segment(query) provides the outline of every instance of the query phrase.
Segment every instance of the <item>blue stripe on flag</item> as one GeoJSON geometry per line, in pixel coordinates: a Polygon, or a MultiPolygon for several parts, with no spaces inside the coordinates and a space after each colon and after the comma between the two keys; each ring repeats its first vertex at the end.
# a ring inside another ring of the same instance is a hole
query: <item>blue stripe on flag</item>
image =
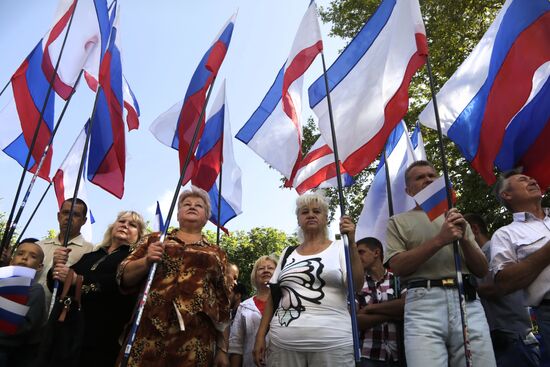
{"type": "Polygon", "coordinates": [[[240,130],[235,137],[247,145],[267,119],[273,112],[275,108],[278,104],[282,97],[282,92],[284,72],[284,64],[278,74],[273,84],[259,106],[250,118],[240,130]]]}
{"type": "MultiPolygon", "coordinates": [[[[364,26],[327,71],[329,90],[332,91],[347,75],[363,57],[384,27],[388,21],[396,4],[396,0],[384,0],[377,9],[364,26]]],[[[311,109],[326,97],[326,90],[324,76],[322,75],[308,88],[309,99],[311,109]]]]}
{"type": "Polygon", "coordinates": [[[222,137],[223,129],[224,116],[225,106],[223,105],[221,106],[223,107],[210,117],[205,126],[202,137],[199,144],[196,155],[196,159],[199,160],[205,156],[210,150],[212,150],[217,143],[222,137]]]}
{"type": "MultiPolygon", "coordinates": [[[[20,134],[17,139],[16,139],[3,149],[3,151],[18,162],[22,166],[24,166],[29,150],[23,134],[20,134]]],[[[36,162],[31,155],[28,167],[33,167],[36,162]]]]}
{"type": "Polygon", "coordinates": [[[479,144],[479,138],[475,139],[470,138],[480,136],[481,125],[486,107],[488,96],[493,86],[494,81],[499,72],[503,62],[512,46],[521,33],[546,11],[550,10],[550,2],[547,0],[516,0],[511,3],[504,16],[495,38],[489,67],[489,71],[485,82],[476,95],[464,109],[453,124],[449,129],[447,135],[459,146],[462,153],[468,161],[472,161],[476,155],[479,144]]]}
{"type": "Polygon", "coordinates": [[[443,187],[431,196],[425,201],[423,203],[419,203],[419,206],[427,213],[429,212],[438,205],[442,203],[444,201],[446,201],[446,189],[444,185],[443,187]]]}

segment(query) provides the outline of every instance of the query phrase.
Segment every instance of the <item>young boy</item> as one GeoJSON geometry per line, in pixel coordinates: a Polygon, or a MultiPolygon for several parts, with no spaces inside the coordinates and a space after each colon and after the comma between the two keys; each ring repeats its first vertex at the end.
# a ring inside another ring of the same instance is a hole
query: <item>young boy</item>
{"type": "MultiPolygon", "coordinates": [[[[30,307],[25,317],[24,323],[20,325],[15,335],[10,335],[0,332],[0,367],[8,366],[18,367],[31,366],[40,341],[40,331],[46,319],[46,313],[45,294],[41,285],[33,280],[30,288],[28,301],[26,305],[30,307]]],[[[28,267],[40,271],[43,267],[44,254],[40,246],[36,243],[39,240],[32,238],[28,238],[21,241],[19,245],[16,249],[10,265],[28,267]]]]}

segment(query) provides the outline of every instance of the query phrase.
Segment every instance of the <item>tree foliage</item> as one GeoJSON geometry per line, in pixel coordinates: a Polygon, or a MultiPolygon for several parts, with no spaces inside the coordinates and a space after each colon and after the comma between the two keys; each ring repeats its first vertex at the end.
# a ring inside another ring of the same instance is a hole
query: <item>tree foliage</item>
{"type": "MultiPolygon", "coordinates": [[[[259,256],[274,254],[278,256],[285,247],[298,244],[298,242],[295,236],[290,236],[283,232],[277,229],[269,227],[256,227],[247,232],[243,231],[238,231],[232,232],[230,236],[226,235],[221,236],[220,241],[220,246],[227,254],[230,262],[234,263],[240,268],[239,282],[245,284],[247,289],[251,290],[250,278],[250,274],[255,261],[259,256]]],[[[216,232],[208,230],[204,233],[212,243],[216,243],[216,232]]]]}
{"type": "MultiPolygon", "coordinates": [[[[421,8],[427,32],[430,57],[436,92],[447,81],[476,45],[490,25],[505,0],[487,0],[483,1],[467,0],[462,1],[440,0],[420,0],[421,8]]],[[[452,143],[444,137],[445,155],[448,163],[450,178],[458,197],[457,207],[463,212],[482,213],[486,218],[490,228],[495,229],[509,222],[510,217],[498,203],[492,194],[491,189],[471,167],[452,143]]],[[[332,0],[328,6],[320,9],[321,17],[324,22],[332,24],[330,35],[350,40],[357,33],[379,5],[380,0],[332,0]]],[[[409,92],[410,97],[409,110],[405,118],[411,127],[417,120],[419,114],[431,98],[428,76],[424,69],[413,78],[409,92]]],[[[374,162],[369,168],[355,177],[356,183],[353,187],[344,190],[349,214],[357,219],[362,208],[362,202],[372,180],[374,170],[379,162],[374,162]]],[[[437,168],[442,169],[436,131],[423,129],[427,155],[437,168]]],[[[333,213],[337,202],[337,191],[333,189],[328,192],[333,213]]],[[[315,136],[314,132],[304,132],[304,137],[315,136]]],[[[550,200],[546,197],[543,204],[548,205],[550,200]]],[[[313,128],[309,124],[306,129],[313,128]]]]}

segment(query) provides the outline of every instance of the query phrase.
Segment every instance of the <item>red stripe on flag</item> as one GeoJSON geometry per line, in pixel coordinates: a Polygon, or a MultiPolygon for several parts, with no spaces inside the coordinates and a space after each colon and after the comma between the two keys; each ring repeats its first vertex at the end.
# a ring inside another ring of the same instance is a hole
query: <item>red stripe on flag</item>
{"type": "Polygon", "coordinates": [[[550,120],[548,120],[544,128],[535,141],[521,159],[519,164],[523,166],[523,171],[525,174],[535,178],[540,186],[543,193],[550,188],[550,170],[547,163],[550,162],[550,150],[548,146],[550,139],[550,120]]]}
{"type": "Polygon", "coordinates": [[[448,205],[446,200],[445,200],[443,201],[442,201],[431,209],[430,211],[426,213],[430,220],[431,221],[435,220],[436,218],[445,213],[448,209],[448,205]]]}
{"type": "Polygon", "coordinates": [[[532,78],[535,72],[539,67],[550,59],[550,42],[548,42],[548,30],[550,26],[550,13],[546,13],[530,26],[524,30],[511,47],[496,77],[487,99],[487,103],[482,122],[479,139],[479,145],[476,155],[471,163],[488,184],[493,184],[496,180],[493,170],[493,163],[502,147],[502,143],[506,130],[507,125],[523,106],[529,97],[532,89],[532,78]]]}
{"type": "MultiPolygon", "coordinates": [[[[40,116],[40,112],[35,104],[28,88],[28,82],[26,76],[26,72],[28,68],[28,60],[25,60],[14,74],[12,78],[12,85],[16,107],[21,124],[21,126],[27,147],[30,147],[40,116]]],[[[42,125],[39,131],[32,154],[35,163],[28,171],[35,172],[39,161],[44,151],[50,140],[51,134],[45,121],[41,118],[40,122],[42,125]]],[[[50,147],[39,173],[38,176],[49,182],[50,180],[49,175],[53,151],[53,147],[50,147]]]]}
{"type": "Polygon", "coordinates": [[[425,34],[416,34],[415,36],[418,44],[423,42],[426,46],[422,47],[418,47],[419,49],[411,58],[407,66],[402,83],[394,95],[387,104],[384,111],[384,123],[382,127],[374,137],[365,144],[350,155],[343,163],[348,174],[355,176],[372,163],[382,149],[388,137],[391,132],[407,112],[409,99],[408,90],[410,82],[413,76],[426,62],[426,57],[427,44],[425,34]]]}
{"type": "Polygon", "coordinates": [[[128,101],[124,101],[124,108],[126,109],[127,113],[127,123],[128,129],[129,131],[140,128],[139,127],[139,118],[135,109],[133,105],[131,105],[128,101]]]}
{"type": "MultiPolygon", "coordinates": [[[[67,25],[72,14],[76,6],[77,0],[75,0],[64,15],[60,19],[54,26],[51,31],[44,47],[42,65],[42,69],[48,81],[51,81],[54,74],[55,69],[52,63],[48,48],[50,44],[58,38],[67,25]]],[[[66,84],[60,79],[58,75],[55,76],[53,87],[57,94],[63,99],[67,100],[73,91],[73,87],[66,84]]]]}
{"type": "Polygon", "coordinates": [[[53,181],[55,193],[58,203],[59,208],[61,208],[63,202],[65,197],[64,193],[65,189],[64,184],[64,172],[60,169],[59,168],[53,178],[53,181]]]}

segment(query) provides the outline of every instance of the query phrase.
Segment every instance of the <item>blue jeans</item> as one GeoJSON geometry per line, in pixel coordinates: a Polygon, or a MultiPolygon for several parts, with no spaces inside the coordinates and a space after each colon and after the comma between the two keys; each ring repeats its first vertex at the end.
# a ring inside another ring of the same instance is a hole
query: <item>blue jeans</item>
{"type": "MultiPolygon", "coordinates": [[[[412,288],[407,291],[404,316],[405,348],[407,363],[408,367],[448,367],[461,367],[465,366],[464,343],[459,305],[458,292],[455,288],[433,287],[429,288],[412,288]]],[[[466,315],[473,366],[491,367],[496,365],[493,349],[485,314],[479,299],[466,303],[466,315]]]]}
{"type": "Polygon", "coordinates": [[[540,364],[540,353],[538,343],[535,342],[526,344],[519,335],[517,335],[495,330],[491,334],[497,365],[499,367],[538,367],[540,364]]]}
{"type": "Polygon", "coordinates": [[[544,361],[550,359],[550,305],[541,305],[535,309],[536,322],[538,326],[539,333],[541,336],[541,356],[544,361]]]}

